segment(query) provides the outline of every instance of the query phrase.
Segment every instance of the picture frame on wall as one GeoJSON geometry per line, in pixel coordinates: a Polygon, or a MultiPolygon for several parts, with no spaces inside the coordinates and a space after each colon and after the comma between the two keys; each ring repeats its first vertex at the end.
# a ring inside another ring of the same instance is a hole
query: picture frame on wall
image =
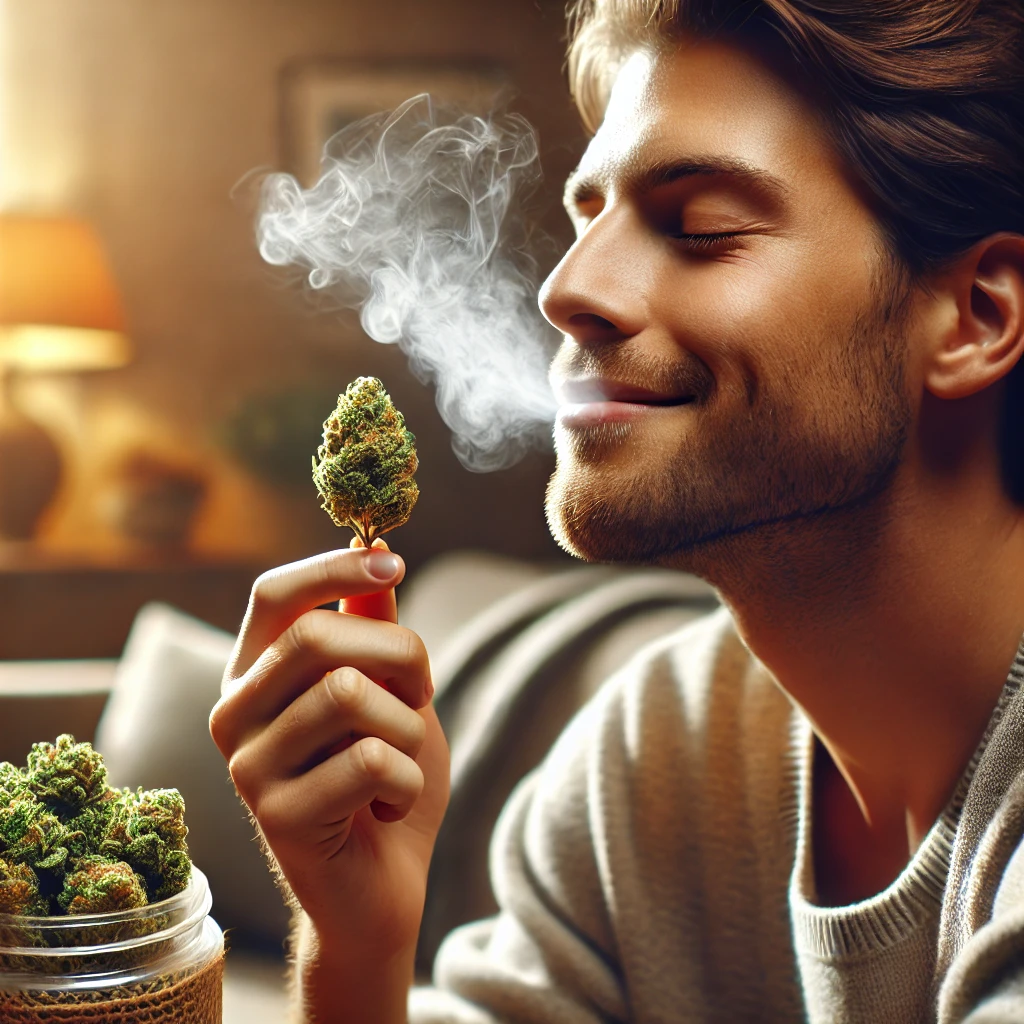
{"type": "Polygon", "coordinates": [[[469,113],[483,114],[491,110],[508,88],[508,79],[498,68],[454,65],[380,64],[371,65],[328,59],[311,59],[294,62],[285,68],[281,78],[281,155],[283,168],[293,174],[304,187],[310,187],[318,179],[325,142],[345,126],[375,113],[394,109],[406,100],[421,93],[429,93],[434,100],[451,104],[469,113]]]}

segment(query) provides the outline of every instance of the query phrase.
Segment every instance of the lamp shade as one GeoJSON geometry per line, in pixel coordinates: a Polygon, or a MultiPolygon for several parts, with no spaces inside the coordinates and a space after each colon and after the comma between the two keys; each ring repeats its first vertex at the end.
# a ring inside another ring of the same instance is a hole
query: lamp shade
{"type": "Polygon", "coordinates": [[[120,299],[106,256],[94,230],[86,222],[72,218],[0,214],[0,367],[34,371],[73,371],[118,367],[128,362],[131,356],[120,299]]]}

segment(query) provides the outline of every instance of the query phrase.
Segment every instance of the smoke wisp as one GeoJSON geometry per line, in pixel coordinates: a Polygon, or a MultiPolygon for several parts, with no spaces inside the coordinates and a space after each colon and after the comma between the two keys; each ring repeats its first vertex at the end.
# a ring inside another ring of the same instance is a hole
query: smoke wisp
{"type": "Polygon", "coordinates": [[[541,178],[536,139],[530,124],[516,114],[490,118],[446,113],[423,94],[408,100],[390,114],[376,115],[346,127],[326,144],[320,180],[307,191],[292,175],[272,174],[263,182],[258,228],[260,254],[271,264],[303,266],[313,289],[326,290],[359,311],[362,328],[376,341],[401,346],[417,379],[435,385],[438,410],[453,434],[452,447],[465,466],[479,472],[511,466],[530,447],[549,437],[556,404],[546,377],[555,335],[537,309],[538,267],[529,250],[533,243],[521,203],[541,178]]]}

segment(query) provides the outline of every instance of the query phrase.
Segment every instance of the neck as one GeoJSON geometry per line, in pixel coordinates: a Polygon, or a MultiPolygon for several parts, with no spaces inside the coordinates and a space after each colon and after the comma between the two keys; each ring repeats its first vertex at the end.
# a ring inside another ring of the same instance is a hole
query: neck
{"type": "Polygon", "coordinates": [[[805,714],[852,792],[868,830],[883,843],[905,836],[907,852],[913,851],[941,813],[981,737],[1006,678],[1024,626],[1024,512],[1003,496],[996,473],[978,472],[980,479],[948,486],[906,466],[886,493],[860,506],[751,532],[701,552],[686,565],[713,583],[732,612],[744,641],[805,714]]]}

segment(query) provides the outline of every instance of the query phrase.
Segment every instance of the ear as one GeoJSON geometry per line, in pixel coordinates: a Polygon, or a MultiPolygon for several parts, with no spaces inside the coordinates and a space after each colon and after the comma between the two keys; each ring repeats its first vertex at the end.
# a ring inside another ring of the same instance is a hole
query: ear
{"type": "Polygon", "coordinates": [[[925,367],[924,382],[927,389],[937,397],[945,399],[963,398],[981,391],[1006,376],[1024,353],[1024,235],[999,233],[986,237],[930,282],[929,292],[939,301],[941,324],[933,337],[925,367]]]}

